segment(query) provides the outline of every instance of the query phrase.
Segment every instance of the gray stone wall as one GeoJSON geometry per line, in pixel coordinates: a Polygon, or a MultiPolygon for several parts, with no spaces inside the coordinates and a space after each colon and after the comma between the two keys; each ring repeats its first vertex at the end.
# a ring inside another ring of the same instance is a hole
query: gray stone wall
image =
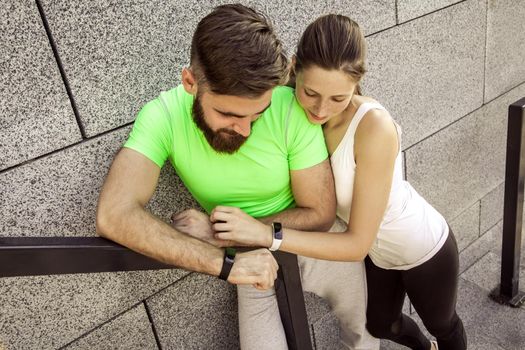
{"type": "MultiPolygon", "coordinates": [[[[97,195],[114,154],[125,139],[137,111],[146,102],[179,83],[181,68],[188,64],[190,38],[197,21],[222,1],[130,0],[126,1],[4,0],[0,5],[0,236],[95,236],[94,218],[97,195]]],[[[268,1],[240,1],[268,13],[290,53],[306,24],[317,16],[329,12],[343,13],[357,20],[366,33],[369,47],[368,72],[364,82],[364,92],[382,102],[404,129],[403,144],[407,180],[449,219],[463,253],[487,239],[502,217],[507,105],[525,96],[525,0],[477,0],[455,1],[378,0],[268,1]]],[[[166,271],[65,275],[0,279],[0,349],[88,349],[112,347],[126,349],[195,349],[238,348],[235,295],[233,287],[209,277],[175,269],[166,271]]],[[[197,206],[171,169],[165,168],[150,209],[165,220],[174,211],[197,206]]],[[[332,348],[338,334],[325,304],[307,294],[307,305],[317,348],[332,348]]],[[[462,259],[462,272],[476,261],[470,253],[462,259]]]]}

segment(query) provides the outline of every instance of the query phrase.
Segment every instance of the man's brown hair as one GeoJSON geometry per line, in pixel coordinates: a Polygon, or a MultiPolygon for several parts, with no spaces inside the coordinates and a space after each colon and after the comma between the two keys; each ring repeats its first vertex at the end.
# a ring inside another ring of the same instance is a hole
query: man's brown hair
{"type": "Polygon", "coordinates": [[[287,60],[281,41],[278,40],[270,23],[264,15],[248,7],[238,4],[230,4],[216,7],[213,11],[200,21],[193,36],[191,48],[191,67],[199,83],[204,84],[214,93],[219,94],[252,97],[257,97],[276,86],[284,83],[288,78],[287,60]]]}

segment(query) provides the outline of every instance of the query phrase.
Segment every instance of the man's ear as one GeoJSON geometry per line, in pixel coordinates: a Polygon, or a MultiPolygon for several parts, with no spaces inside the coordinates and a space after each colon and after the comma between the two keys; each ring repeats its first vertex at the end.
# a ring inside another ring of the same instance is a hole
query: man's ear
{"type": "Polygon", "coordinates": [[[188,93],[195,96],[197,93],[197,81],[194,74],[191,69],[192,68],[183,68],[182,73],[182,83],[185,90],[188,93]]]}

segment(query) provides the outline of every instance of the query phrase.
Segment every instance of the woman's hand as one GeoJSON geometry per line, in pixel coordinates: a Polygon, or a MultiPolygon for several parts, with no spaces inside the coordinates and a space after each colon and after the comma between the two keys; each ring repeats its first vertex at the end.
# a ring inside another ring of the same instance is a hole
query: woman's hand
{"type": "Polygon", "coordinates": [[[210,215],[210,219],[213,224],[212,227],[216,233],[215,238],[222,240],[229,240],[241,245],[267,247],[271,246],[273,238],[271,227],[262,223],[245,213],[240,209],[235,207],[217,206],[210,215]]]}

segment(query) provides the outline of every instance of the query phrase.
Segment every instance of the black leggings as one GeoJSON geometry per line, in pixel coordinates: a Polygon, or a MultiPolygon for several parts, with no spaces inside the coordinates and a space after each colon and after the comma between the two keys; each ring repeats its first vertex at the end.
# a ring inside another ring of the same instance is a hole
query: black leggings
{"type": "Polygon", "coordinates": [[[367,322],[367,329],[374,337],[388,339],[413,349],[430,350],[430,342],[423,334],[415,322],[401,311],[406,293],[429,333],[436,337],[440,350],[463,350],[467,347],[466,335],[461,321],[456,312],[456,306],[459,266],[457,244],[451,230],[446,242],[436,255],[424,263],[409,270],[388,270],[377,267],[368,256],[365,260],[368,291],[367,322]]]}

